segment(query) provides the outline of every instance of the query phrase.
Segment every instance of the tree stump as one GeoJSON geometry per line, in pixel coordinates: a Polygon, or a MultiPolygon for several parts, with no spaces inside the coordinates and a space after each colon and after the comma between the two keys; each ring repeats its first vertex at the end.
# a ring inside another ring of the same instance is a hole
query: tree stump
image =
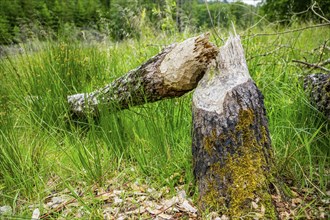
{"type": "Polygon", "coordinates": [[[202,210],[215,211],[234,219],[245,216],[252,217],[258,215],[265,219],[276,219],[277,216],[271,200],[268,187],[268,180],[271,170],[272,154],[271,141],[269,136],[268,125],[263,100],[263,96],[249,75],[244,53],[239,37],[235,36],[230,38],[220,50],[216,59],[214,67],[209,69],[199,83],[193,95],[193,141],[192,148],[194,173],[199,190],[199,206],[202,210]]]}
{"type": "Polygon", "coordinates": [[[72,114],[80,118],[89,115],[96,116],[100,107],[104,107],[114,109],[125,109],[129,107],[143,104],[147,102],[153,102],[167,98],[178,97],[195,88],[198,82],[202,77],[206,71],[209,63],[214,59],[217,53],[217,48],[210,43],[207,35],[190,38],[178,44],[173,44],[165,48],[158,54],[139,67],[131,71],[102,88],[90,93],[84,93],[72,95],[67,98],[70,105],[72,114]]]}

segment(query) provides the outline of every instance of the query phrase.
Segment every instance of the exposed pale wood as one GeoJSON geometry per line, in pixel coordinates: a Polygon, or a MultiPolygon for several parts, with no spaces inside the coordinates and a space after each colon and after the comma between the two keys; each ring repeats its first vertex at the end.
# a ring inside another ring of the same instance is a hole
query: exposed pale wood
{"type": "Polygon", "coordinates": [[[271,169],[272,152],[267,120],[263,100],[263,96],[251,78],[246,63],[243,49],[238,36],[229,38],[225,45],[221,47],[213,68],[210,68],[200,81],[193,95],[193,143],[192,148],[194,173],[200,194],[199,201],[199,207],[204,210],[215,211],[235,219],[245,216],[256,216],[255,213],[263,215],[262,219],[277,219],[268,188],[268,180],[271,169]],[[253,206],[252,202],[258,204],[253,206]]]}
{"type": "Polygon", "coordinates": [[[180,43],[171,45],[167,47],[161,52],[139,67],[131,71],[102,88],[90,93],[84,93],[72,95],[67,98],[70,105],[72,114],[79,117],[84,117],[88,114],[96,115],[100,108],[105,108],[124,109],[129,107],[143,104],[147,102],[152,102],[167,98],[178,97],[195,88],[198,82],[204,74],[211,60],[214,59],[217,53],[217,48],[210,43],[207,35],[190,38],[180,43]]]}

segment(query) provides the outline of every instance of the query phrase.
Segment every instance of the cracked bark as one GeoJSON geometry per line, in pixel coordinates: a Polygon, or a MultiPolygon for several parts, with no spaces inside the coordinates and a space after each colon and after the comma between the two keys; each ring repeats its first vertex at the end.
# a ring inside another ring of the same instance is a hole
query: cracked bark
{"type": "Polygon", "coordinates": [[[268,189],[268,180],[271,169],[272,152],[265,109],[262,95],[250,76],[247,67],[242,46],[239,37],[231,37],[220,50],[213,66],[206,73],[199,83],[193,95],[193,142],[192,147],[194,174],[199,190],[199,207],[203,210],[215,211],[233,218],[237,218],[261,212],[264,218],[271,219],[277,218],[268,189]],[[259,207],[251,206],[252,202],[256,203],[259,207]]]}
{"type": "Polygon", "coordinates": [[[126,109],[132,106],[140,105],[149,102],[153,102],[168,98],[178,97],[195,88],[198,82],[204,74],[211,60],[214,59],[217,53],[217,48],[208,41],[208,35],[202,35],[200,36],[191,38],[179,43],[170,45],[164,49],[158,54],[139,67],[131,71],[102,88],[90,93],[84,93],[68,96],[68,101],[72,115],[79,118],[84,118],[88,115],[97,116],[100,108],[108,108],[112,110],[126,109]]]}
{"type": "Polygon", "coordinates": [[[308,75],[304,78],[304,88],[307,93],[309,96],[312,105],[313,105],[321,112],[325,115],[329,122],[330,122],[330,73],[326,74],[320,73],[316,74],[312,74],[308,75]]]}

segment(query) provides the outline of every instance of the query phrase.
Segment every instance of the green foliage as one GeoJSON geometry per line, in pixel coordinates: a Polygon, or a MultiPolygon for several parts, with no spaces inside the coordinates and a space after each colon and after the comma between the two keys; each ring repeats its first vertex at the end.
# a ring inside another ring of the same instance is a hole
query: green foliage
{"type": "Polygon", "coordinates": [[[261,8],[264,15],[266,15],[269,20],[274,21],[278,21],[288,23],[292,19],[290,18],[294,16],[304,21],[312,20],[319,21],[323,20],[321,18],[314,14],[310,8],[315,2],[316,4],[315,11],[328,19],[330,16],[330,1],[319,0],[315,1],[316,0],[266,0],[263,4],[261,8]]]}
{"type": "Polygon", "coordinates": [[[233,23],[240,28],[245,28],[249,26],[253,23],[253,19],[256,8],[240,2],[231,4],[219,2],[202,3],[195,0],[99,0],[78,0],[74,1],[60,0],[25,0],[23,1],[5,1],[0,9],[0,44],[7,44],[25,42],[32,38],[36,39],[55,38],[60,37],[64,30],[68,27],[72,27],[73,31],[71,32],[72,38],[76,38],[76,32],[93,31],[109,36],[115,40],[122,40],[126,38],[139,38],[142,32],[146,31],[147,27],[154,32],[162,31],[163,32],[173,33],[177,31],[201,29],[213,27],[226,28],[233,23]]]}
{"type": "Polygon", "coordinates": [[[4,42],[9,41],[13,38],[12,37],[10,33],[10,29],[9,22],[5,16],[1,15],[0,16],[0,42],[4,42]]]}
{"type": "Polygon", "coordinates": [[[254,18],[256,12],[256,8],[245,4],[241,2],[238,2],[234,4],[231,4],[219,2],[212,2],[205,4],[197,4],[194,9],[194,18],[196,19],[196,23],[197,27],[202,28],[213,28],[211,27],[226,28],[231,27],[232,23],[238,28],[242,28],[244,29],[253,24],[254,18]]]}

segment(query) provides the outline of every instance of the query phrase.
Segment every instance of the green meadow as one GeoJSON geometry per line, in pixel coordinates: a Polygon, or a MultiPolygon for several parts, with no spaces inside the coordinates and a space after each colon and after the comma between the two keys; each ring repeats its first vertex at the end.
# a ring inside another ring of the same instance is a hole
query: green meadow
{"type": "MultiPolygon", "coordinates": [[[[95,202],[95,190],[121,189],[128,184],[147,186],[158,191],[167,190],[162,196],[167,199],[175,195],[178,189],[184,190],[193,204],[197,202],[198,192],[195,186],[192,170],[191,135],[192,128],[191,99],[193,91],[181,97],[147,104],[112,113],[109,109],[102,109],[99,121],[75,121],[70,118],[68,109],[67,96],[73,94],[92,91],[103,86],[132,69],[137,67],[162,50],[165,46],[201,34],[191,31],[180,33],[169,33],[149,34],[136,39],[128,39],[118,42],[109,41],[89,43],[64,39],[43,41],[35,41],[31,44],[23,44],[20,52],[0,57],[0,127],[0,206],[8,205],[12,208],[11,216],[18,219],[31,218],[33,209],[39,208],[41,215],[50,212],[45,205],[48,196],[56,193],[69,195],[77,201],[78,207],[72,207],[70,213],[55,210],[51,218],[77,219],[77,210],[83,210],[83,218],[90,219],[103,218],[103,202],[95,202]]],[[[330,166],[330,144],[329,122],[311,103],[303,88],[303,77],[311,72],[318,72],[293,62],[294,59],[315,63],[330,56],[330,51],[325,49],[324,45],[329,44],[329,27],[307,28],[314,24],[297,25],[284,28],[268,27],[262,28],[253,28],[236,32],[241,38],[250,74],[263,94],[275,158],[275,178],[283,182],[278,187],[284,190],[288,196],[303,189],[306,197],[310,195],[314,198],[299,206],[296,211],[297,218],[305,216],[307,208],[317,208],[317,201],[326,198],[326,194],[329,190],[330,166]],[[286,33],[281,32],[296,29],[303,29],[286,33]]],[[[236,31],[211,30],[211,41],[220,47],[228,36],[236,31]]]]}

